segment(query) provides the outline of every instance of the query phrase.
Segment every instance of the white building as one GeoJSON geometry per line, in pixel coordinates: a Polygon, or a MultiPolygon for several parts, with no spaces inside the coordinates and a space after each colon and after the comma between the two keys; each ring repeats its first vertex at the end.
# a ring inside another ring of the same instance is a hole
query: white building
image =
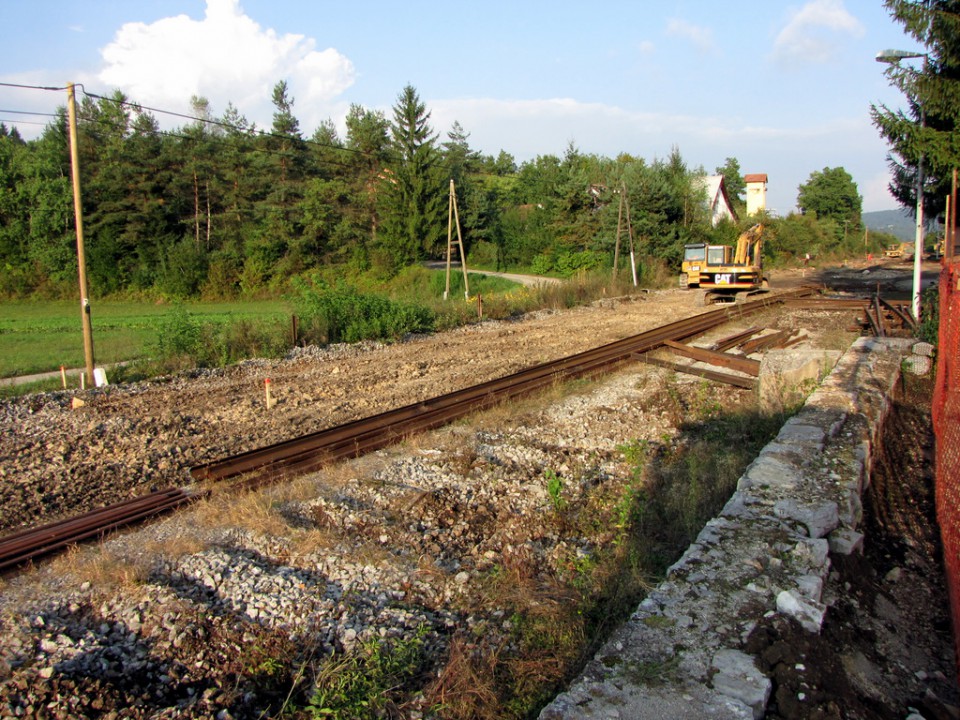
{"type": "Polygon", "coordinates": [[[744,176],[744,181],[746,185],[746,210],[748,217],[766,209],[766,189],[768,178],[767,174],[748,174],[744,176]]]}

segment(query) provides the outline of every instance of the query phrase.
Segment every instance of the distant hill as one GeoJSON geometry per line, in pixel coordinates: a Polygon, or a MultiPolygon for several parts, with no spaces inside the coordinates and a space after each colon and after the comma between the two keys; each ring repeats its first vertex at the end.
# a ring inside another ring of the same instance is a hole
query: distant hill
{"type": "Polygon", "coordinates": [[[890,233],[903,241],[909,241],[915,239],[916,228],[914,219],[909,211],[902,209],[868,212],[862,213],[862,221],[870,230],[890,233]]]}

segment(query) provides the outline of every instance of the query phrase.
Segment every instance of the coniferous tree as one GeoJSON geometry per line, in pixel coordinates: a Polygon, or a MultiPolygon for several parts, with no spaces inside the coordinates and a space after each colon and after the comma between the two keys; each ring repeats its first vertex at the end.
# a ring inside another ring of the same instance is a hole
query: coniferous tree
{"type": "Polygon", "coordinates": [[[885,5],[893,18],[923,47],[924,58],[889,64],[886,73],[890,82],[904,93],[908,100],[907,109],[894,110],[884,105],[871,106],[873,122],[891,146],[889,158],[893,179],[889,189],[901,204],[910,209],[916,208],[918,170],[922,160],[924,183],[924,208],[930,214],[938,214],[943,211],[953,169],[960,166],[960,2],[956,0],[885,0],[885,5]]]}
{"type": "Polygon", "coordinates": [[[440,157],[436,144],[437,135],[429,124],[430,115],[413,86],[406,85],[393,108],[394,118],[390,126],[392,156],[380,184],[379,198],[383,200],[383,232],[382,245],[387,253],[387,259],[394,270],[417,261],[426,253],[439,256],[441,237],[445,237],[445,212],[448,196],[447,187],[440,171],[440,157]]]}

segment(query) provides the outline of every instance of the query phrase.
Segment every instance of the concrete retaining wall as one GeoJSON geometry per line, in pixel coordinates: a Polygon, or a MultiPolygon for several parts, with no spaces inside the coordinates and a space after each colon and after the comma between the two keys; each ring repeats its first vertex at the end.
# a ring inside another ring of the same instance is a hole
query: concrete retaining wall
{"type": "Polygon", "coordinates": [[[902,358],[909,352],[910,340],[861,338],[845,353],[829,376],[744,473],[735,492],[718,517],[710,521],[667,576],[597,654],[571,686],[540,713],[541,720],[608,718],[651,719],[762,718],[772,686],[742,647],[757,623],[770,613],[789,614],[811,632],[819,632],[826,608],[822,597],[832,554],[859,551],[863,538],[858,529],[862,514],[861,495],[870,477],[871,450],[889,408],[889,395],[898,380],[902,358]]]}

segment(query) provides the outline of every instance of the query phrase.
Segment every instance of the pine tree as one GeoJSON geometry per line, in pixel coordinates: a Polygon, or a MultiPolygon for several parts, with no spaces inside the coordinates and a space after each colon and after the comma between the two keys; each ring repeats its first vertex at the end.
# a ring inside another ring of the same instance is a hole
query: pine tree
{"type": "Polygon", "coordinates": [[[388,254],[388,262],[396,269],[417,261],[426,252],[437,255],[445,228],[444,212],[448,198],[446,186],[439,170],[440,156],[436,145],[437,135],[429,124],[430,115],[415,89],[408,84],[401,93],[394,108],[394,119],[391,126],[392,159],[381,182],[385,191],[380,194],[384,200],[383,245],[388,254]]]}
{"type": "Polygon", "coordinates": [[[870,107],[873,121],[891,146],[889,161],[894,176],[889,189],[901,204],[909,208],[916,208],[917,172],[922,160],[924,175],[924,208],[928,213],[938,214],[943,211],[953,169],[960,166],[960,0],[884,0],[888,11],[925,50],[919,69],[906,63],[892,63],[886,71],[889,81],[908,97],[907,110],[893,110],[884,105],[870,107]]]}

